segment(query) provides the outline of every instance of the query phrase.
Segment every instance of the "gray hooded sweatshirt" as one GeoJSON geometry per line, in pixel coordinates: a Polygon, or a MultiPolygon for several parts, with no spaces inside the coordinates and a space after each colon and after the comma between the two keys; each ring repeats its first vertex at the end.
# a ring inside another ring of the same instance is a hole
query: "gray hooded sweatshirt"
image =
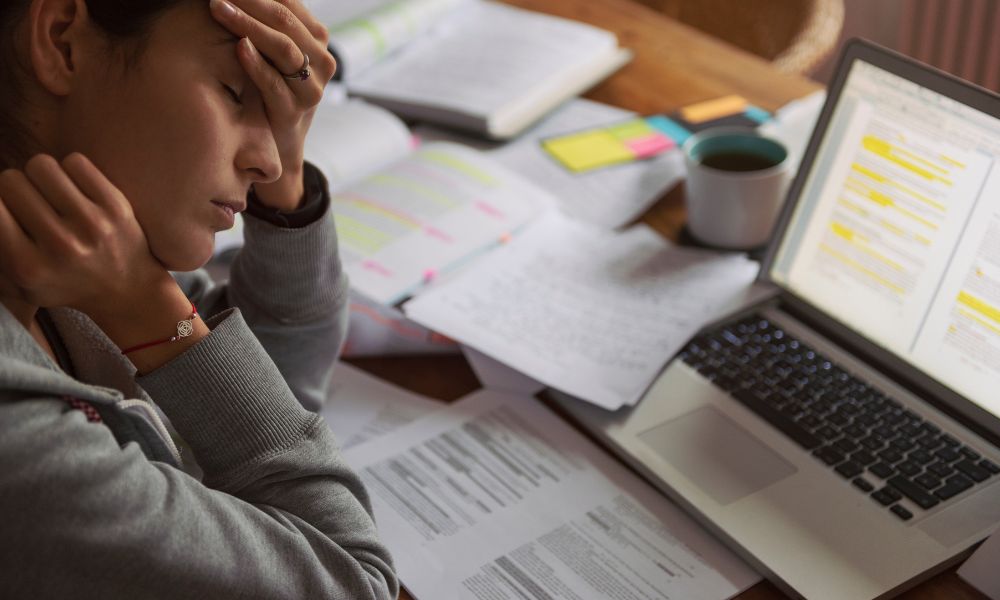
{"type": "Polygon", "coordinates": [[[0,303],[0,598],[394,598],[399,590],[388,551],[378,539],[367,494],[355,473],[346,465],[324,420],[302,407],[318,408],[326,395],[326,384],[345,334],[347,285],[339,263],[332,217],[328,214],[301,229],[284,228],[246,216],[245,246],[234,263],[228,286],[213,287],[204,273],[177,278],[211,327],[211,334],[168,364],[143,377],[87,316],[67,308],[49,311],[76,377],[64,373],[0,303]],[[198,468],[179,469],[177,450],[153,405],[166,416],[198,468]],[[94,423],[68,403],[71,398],[91,404],[102,418],[94,423]]]}

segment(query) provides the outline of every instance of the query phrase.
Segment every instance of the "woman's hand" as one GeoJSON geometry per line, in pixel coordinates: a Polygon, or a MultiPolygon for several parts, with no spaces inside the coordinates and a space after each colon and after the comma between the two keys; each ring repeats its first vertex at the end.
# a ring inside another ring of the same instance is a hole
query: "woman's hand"
{"type": "Polygon", "coordinates": [[[168,285],[172,279],[167,271],[150,253],[146,238],[126,198],[86,157],[75,152],[60,162],[48,155],[37,155],[28,161],[23,171],[11,169],[0,173],[0,270],[6,277],[5,295],[16,294],[15,299],[33,306],[75,308],[95,318],[120,311],[140,298],[142,293],[168,285]]]}
{"type": "Polygon", "coordinates": [[[326,85],[333,76],[337,65],[327,49],[328,30],[312,16],[299,0],[211,0],[211,11],[216,20],[232,33],[242,39],[237,46],[238,57],[243,67],[262,94],[270,124],[278,149],[282,166],[282,176],[274,183],[254,184],[257,196],[264,204],[280,210],[289,211],[299,207],[304,192],[303,169],[305,138],[326,85]],[[284,76],[300,71],[307,55],[311,76],[307,80],[289,79],[284,76]]]}

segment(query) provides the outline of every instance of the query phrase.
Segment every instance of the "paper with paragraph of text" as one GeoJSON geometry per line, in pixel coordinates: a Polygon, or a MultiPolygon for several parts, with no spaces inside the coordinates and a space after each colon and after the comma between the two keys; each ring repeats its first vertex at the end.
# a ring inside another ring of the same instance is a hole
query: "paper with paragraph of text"
{"type": "Polygon", "coordinates": [[[691,600],[729,598],[758,581],[760,577],[667,500],[530,397],[483,390],[394,432],[391,440],[377,440],[350,450],[345,457],[360,473],[370,491],[380,534],[394,555],[402,582],[417,599],[558,599],[613,598],[624,600],[683,598],[691,600]]]}

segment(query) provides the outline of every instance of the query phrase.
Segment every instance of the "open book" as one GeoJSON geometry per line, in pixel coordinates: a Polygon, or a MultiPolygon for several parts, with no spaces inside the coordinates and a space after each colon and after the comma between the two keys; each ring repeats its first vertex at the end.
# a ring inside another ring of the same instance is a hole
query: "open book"
{"type": "Polygon", "coordinates": [[[405,157],[357,184],[334,194],[331,205],[335,218],[341,257],[353,289],[375,302],[392,305],[415,293],[427,283],[449,274],[466,261],[510,240],[517,231],[541,213],[554,207],[556,201],[550,194],[473,149],[447,142],[436,142],[421,146],[405,157]]]}
{"type": "Polygon", "coordinates": [[[318,18],[330,24],[331,48],[339,60],[339,73],[351,94],[384,106],[402,117],[455,127],[499,140],[514,137],[565,100],[577,96],[625,64],[632,54],[619,47],[615,34],[583,23],[520,9],[487,0],[360,0],[349,2],[326,0],[311,4],[318,18]]]}

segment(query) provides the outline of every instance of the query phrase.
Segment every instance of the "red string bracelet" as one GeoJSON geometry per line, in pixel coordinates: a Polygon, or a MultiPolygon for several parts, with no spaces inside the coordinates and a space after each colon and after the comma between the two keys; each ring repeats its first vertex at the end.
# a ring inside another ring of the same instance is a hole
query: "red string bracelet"
{"type": "Polygon", "coordinates": [[[177,331],[176,335],[166,338],[141,344],[124,349],[120,351],[124,355],[140,350],[166,343],[171,343],[192,335],[194,331],[193,321],[199,317],[196,307],[191,303],[192,314],[188,319],[182,320],[177,323],[177,331]]]}

